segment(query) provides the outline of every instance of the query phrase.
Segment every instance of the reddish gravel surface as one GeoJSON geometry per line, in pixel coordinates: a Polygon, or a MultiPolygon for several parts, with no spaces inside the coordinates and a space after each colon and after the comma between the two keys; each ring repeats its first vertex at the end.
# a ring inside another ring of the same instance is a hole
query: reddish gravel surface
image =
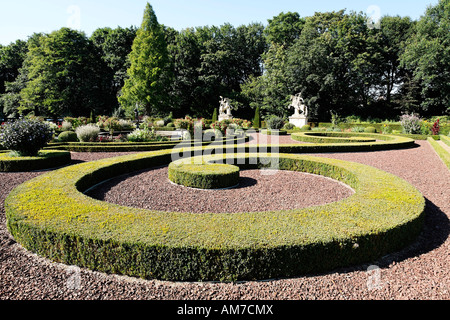
{"type": "MultiPolygon", "coordinates": [[[[53,263],[26,251],[13,240],[6,229],[3,203],[6,196],[14,187],[41,173],[0,173],[0,299],[125,299],[129,300],[140,299],[163,300],[180,299],[184,300],[237,299],[245,300],[256,299],[270,300],[329,299],[450,299],[450,242],[449,238],[450,194],[450,173],[431,147],[426,141],[418,141],[418,147],[406,150],[385,151],[366,153],[321,154],[317,156],[348,160],[370,165],[394,174],[405,179],[418,188],[427,199],[427,215],[425,227],[422,234],[413,245],[397,253],[385,257],[371,264],[377,268],[369,272],[369,264],[342,269],[325,274],[312,275],[290,279],[274,279],[266,281],[235,283],[185,283],[150,281],[100,273],[53,263]]],[[[76,161],[88,161],[120,154],[74,154],[72,158],[76,161]]]]}
{"type": "Polygon", "coordinates": [[[168,168],[164,167],[136,174],[124,176],[110,180],[99,187],[89,192],[88,195],[100,200],[127,206],[162,211],[202,213],[227,213],[250,212],[285,210],[302,208],[334,202],[350,196],[354,193],[350,188],[334,180],[319,176],[302,173],[285,171],[271,171],[249,170],[240,172],[240,185],[236,188],[215,191],[194,189],[172,184],[168,179],[168,168]]]}

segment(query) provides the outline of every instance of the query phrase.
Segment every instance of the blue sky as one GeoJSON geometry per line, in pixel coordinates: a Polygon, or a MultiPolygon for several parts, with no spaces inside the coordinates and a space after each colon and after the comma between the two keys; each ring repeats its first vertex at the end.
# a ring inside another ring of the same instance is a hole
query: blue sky
{"type": "Polygon", "coordinates": [[[75,29],[84,31],[89,37],[95,29],[102,27],[120,27],[139,26],[142,20],[144,7],[148,1],[152,5],[161,24],[180,30],[189,27],[212,25],[219,26],[228,22],[235,26],[257,22],[266,23],[270,19],[282,12],[297,12],[303,17],[310,16],[317,12],[323,12],[344,9],[348,11],[364,12],[373,17],[388,15],[408,16],[414,19],[419,19],[429,5],[436,5],[439,0],[308,0],[180,0],[37,0],[0,0],[0,44],[5,45],[18,39],[26,40],[30,35],[36,32],[43,32],[48,33],[63,27],[71,27],[75,29]]]}

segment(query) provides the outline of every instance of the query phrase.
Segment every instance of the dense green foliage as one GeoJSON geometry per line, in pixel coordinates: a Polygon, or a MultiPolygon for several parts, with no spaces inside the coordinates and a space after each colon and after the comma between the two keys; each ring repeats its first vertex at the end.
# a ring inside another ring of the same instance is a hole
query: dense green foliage
{"type": "Polygon", "coordinates": [[[151,5],[147,4],[141,26],[138,30],[132,46],[132,50],[130,54],[130,67],[128,70],[128,79],[125,80],[125,84],[119,97],[119,101],[125,108],[129,116],[133,114],[137,106],[141,111],[150,114],[159,113],[163,110],[167,110],[169,103],[169,97],[167,89],[170,83],[170,77],[168,72],[169,64],[167,45],[163,28],[159,23],[151,5]]]}
{"type": "Polygon", "coordinates": [[[302,17],[296,12],[281,13],[269,20],[267,26],[257,23],[235,27],[229,24],[191,28],[179,31],[158,24],[155,12],[148,4],[141,28],[99,28],[88,38],[82,33],[65,28],[48,34],[34,34],[26,41],[18,41],[0,49],[0,115],[11,117],[31,113],[49,117],[105,115],[125,115],[134,119],[134,109],[139,106],[141,116],[145,114],[164,117],[172,112],[175,117],[193,116],[211,118],[221,96],[231,98],[237,118],[252,119],[256,108],[260,107],[262,120],[274,114],[285,118],[291,114],[288,108],[291,95],[301,92],[310,110],[310,120],[325,122],[330,120],[331,112],[344,116],[355,115],[365,118],[397,119],[403,113],[417,113],[422,117],[440,116],[449,113],[449,17],[450,5],[448,0],[440,0],[437,5],[429,7],[417,22],[407,17],[385,16],[375,28],[368,23],[368,17],[361,13],[340,11],[334,12],[320,12],[308,17],[302,17]]]}

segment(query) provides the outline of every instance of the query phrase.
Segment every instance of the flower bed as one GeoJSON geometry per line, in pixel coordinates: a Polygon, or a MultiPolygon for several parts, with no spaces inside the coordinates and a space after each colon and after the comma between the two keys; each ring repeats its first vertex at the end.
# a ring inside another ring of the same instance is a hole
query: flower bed
{"type": "MultiPolygon", "coordinates": [[[[254,165],[250,159],[258,159],[258,154],[236,155],[241,168],[256,168],[270,160],[277,161],[281,170],[290,170],[323,175],[347,184],[356,191],[353,196],[335,203],[298,210],[229,214],[166,213],[118,206],[95,200],[81,193],[107,179],[133,171],[170,164],[172,152],[165,150],[79,164],[42,175],[19,186],[6,198],[5,207],[8,229],[18,242],[29,250],[58,262],[85,267],[104,272],[130,275],[149,279],[176,280],[214,280],[229,281],[288,277],[371,261],[401,248],[415,240],[422,227],[425,203],[423,196],[413,187],[400,178],[377,169],[356,163],[306,156],[282,154],[275,158],[263,157],[254,165]]],[[[205,159],[209,162],[219,162],[225,156],[217,155],[205,159]]]]}

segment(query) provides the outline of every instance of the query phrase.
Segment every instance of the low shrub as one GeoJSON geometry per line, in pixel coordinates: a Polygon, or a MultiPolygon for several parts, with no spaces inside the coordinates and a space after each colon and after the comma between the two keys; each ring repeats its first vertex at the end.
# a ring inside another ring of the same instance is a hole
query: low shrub
{"type": "Polygon", "coordinates": [[[67,121],[63,121],[61,125],[61,126],[60,130],[64,132],[65,131],[71,131],[73,128],[72,123],[67,121]]]}
{"type": "Polygon", "coordinates": [[[402,115],[400,119],[401,125],[403,129],[403,133],[408,134],[420,134],[421,132],[421,120],[418,116],[413,114],[409,115],[410,114],[404,114],[406,115],[402,115]]]}
{"type": "Polygon", "coordinates": [[[351,132],[360,133],[366,132],[365,131],[365,127],[356,126],[358,127],[353,127],[351,128],[351,132]]]}
{"type": "Polygon", "coordinates": [[[76,133],[72,131],[65,131],[61,133],[60,133],[58,137],[58,142],[78,142],[78,137],[76,133]]]}
{"type": "Polygon", "coordinates": [[[79,141],[82,142],[92,142],[96,141],[100,132],[100,128],[96,125],[92,124],[87,124],[89,125],[80,126],[77,128],[75,132],[79,141]]]}
{"type": "Polygon", "coordinates": [[[52,140],[54,132],[47,123],[36,120],[19,120],[14,122],[5,124],[1,127],[0,136],[0,144],[5,148],[16,152],[22,156],[36,156],[40,150],[46,146],[48,142],[52,140]]]}
{"type": "Polygon", "coordinates": [[[293,130],[297,127],[291,123],[286,123],[283,127],[284,130],[293,130]]]}
{"type": "Polygon", "coordinates": [[[169,166],[168,173],[168,179],[174,183],[193,188],[204,189],[219,189],[232,187],[239,184],[240,172],[239,167],[223,164],[189,164],[172,162],[169,166]]]}
{"type": "Polygon", "coordinates": [[[270,117],[266,119],[266,123],[267,129],[272,130],[278,130],[282,129],[284,125],[284,121],[281,117],[275,116],[270,116],[270,117]]]}
{"type": "Polygon", "coordinates": [[[311,131],[311,126],[307,125],[303,126],[301,129],[301,131],[306,132],[307,131],[311,131]]]}
{"type": "Polygon", "coordinates": [[[367,133],[375,133],[377,132],[376,128],[372,127],[368,127],[364,129],[364,132],[367,133]]]}
{"type": "Polygon", "coordinates": [[[132,133],[128,134],[127,139],[130,142],[141,142],[160,141],[165,141],[169,140],[165,137],[156,134],[154,130],[140,129],[135,129],[132,133]]]}

